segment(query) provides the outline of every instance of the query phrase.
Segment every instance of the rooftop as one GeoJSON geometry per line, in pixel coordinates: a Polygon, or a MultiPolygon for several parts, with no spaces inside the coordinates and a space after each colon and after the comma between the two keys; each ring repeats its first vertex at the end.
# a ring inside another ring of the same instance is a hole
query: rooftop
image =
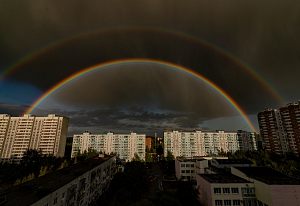
{"type": "Polygon", "coordinates": [[[253,164],[253,162],[247,159],[215,159],[213,160],[218,162],[218,164],[253,164]]]}
{"type": "Polygon", "coordinates": [[[103,158],[96,158],[87,160],[70,166],[51,173],[45,175],[22,184],[9,189],[7,192],[7,199],[9,201],[4,204],[6,206],[20,205],[21,202],[23,206],[28,205],[32,204],[63,186],[90,170],[113,157],[114,156],[107,156],[103,158]]]}
{"type": "Polygon", "coordinates": [[[271,168],[267,167],[235,167],[235,168],[243,173],[247,176],[251,178],[255,179],[270,185],[300,185],[300,179],[293,178],[285,175],[271,168]]]}
{"type": "Polygon", "coordinates": [[[211,183],[252,183],[242,178],[238,177],[234,175],[228,174],[197,174],[206,180],[211,183]]]}

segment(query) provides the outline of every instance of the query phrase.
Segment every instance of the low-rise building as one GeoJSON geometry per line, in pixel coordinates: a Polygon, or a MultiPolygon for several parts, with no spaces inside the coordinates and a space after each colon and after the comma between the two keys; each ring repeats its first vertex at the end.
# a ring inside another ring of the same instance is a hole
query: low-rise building
{"type": "Polygon", "coordinates": [[[233,206],[231,205],[237,206],[241,205],[254,206],[256,202],[254,184],[251,182],[239,177],[229,174],[200,174],[196,176],[197,180],[197,186],[199,194],[199,200],[201,205],[208,206],[233,206]]]}
{"type": "Polygon", "coordinates": [[[211,166],[221,169],[227,168],[230,169],[232,167],[250,167],[254,165],[253,162],[247,159],[217,159],[213,158],[211,162],[211,166]]]}
{"type": "Polygon", "coordinates": [[[96,158],[87,160],[45,175],[12,188],[7,192],[5,194],[6,202],[2,205],[7,206],[13,206],[17,205],[28,206],[30,205],[35,206],[81,206],[92,205],[103,193],[108,187],[116,171],[116,156],[106,156],[102,158],[96,158]]]}
{"type": "Polygon", "coordinates": [[[190,180],[196,180],[196,175],[199,174],[209,174],[214,173],[210,168],[210,163],[212,159],[229,159],[226,157],[210,157],[206,156],[208,157],[195,157],[191,158],[177,157],[175,160],[175,172],[177,180],[189,181],[190,180]]]}
{"type": "Polygon", "coordinates": [[[231,169],[231,173],[253,183],[256,191],[257,203],[258,206],[272,206],[293,205],[300,205],[300,180],[293,178],[287,176],[270,168],[266,167],[234,167],[231,169]]]}
{"type": "MultiPolygon", "coordinates": [[[[175,173],[177,180],[196,180],[196,159],[189,159],[177,157],[175,160],[175,173]]],[[[205,161],[207,162],[207,160],[202,160],[205,161]]]]}

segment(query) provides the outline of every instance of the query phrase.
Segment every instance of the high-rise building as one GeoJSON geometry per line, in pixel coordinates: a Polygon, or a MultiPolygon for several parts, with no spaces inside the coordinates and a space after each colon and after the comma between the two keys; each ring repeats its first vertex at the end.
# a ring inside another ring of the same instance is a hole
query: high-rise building
{"type": "Polygon", "coordinates": [[[268,109],[259,113],[258,114],[258,120],[262,141],[263,139],[263,146],[267,151],[274,152],[278,154],[282,154],[287,152],[291,152],[297,155],[300,155],[300,105],[299,107],[300,102],[292,103],[278,109],[268,109]]]}
{"type": "Polygon", "coordinates": [[[27,114],[20,117],[13,117],[7,114],[0,114],[0,159],[20,159],[23,155],[26,150],[31,149],[41,150],[43,154],[49,154],[62,157],[64,154],[68,124],[68,118],[51,114],[45,117],[38,117],[27,114]]]}
{"type": "Polygon", "coordinates": [[[298,103],[293,103],[289,104],[286,106],[279,109],[282,125],[282,127],[284,131],[284,138],[287,140],[284,142],[287,142],[289,151],[290,151],[297,155],[300,155],[300,101],[296,102],[298,103]]]}
{"type": "Polygon", "coordinates": [[[285,141],[280,115],[279,111],[275,109],[268,109],[264,111],[259,113],[258,114],[258,120],[260,131],[261,136],[263,140],[263,145],[264,149],[270,152],[272,151],[276,153],[280,154],[284,153],[288,151],[287,147],[287,143],[285,141]]]}
{"type": "Polygon", "coordinates": [[[167,156],[169,150],[176,158],[180,156],[184,157],[205,156],[213,154],[217,154],[220,152],[234,152],[243,149],[248,150],[252,150],[256,149],[256,143],[253,139],[254,134],[249,133],[244,131],[235,132],[215,131],[217,132],[207,131],[200,131],[186,132],[173,131],[169,132],[164,132],[164,155],[167,156]]]}
{"type": "Polygon", "coordinates": [[[112,133],[102,134],[92,134],[88,132],[84,132],[83,134],[76,134],[73,136],[72,155],[70,156],[74,157],[78,154],[90,150],[94,150],[108,154],[112,153],[116,153],[120,159],[124,159],[127,161],[131,161],[137,155],[141,160],[145,160],[145,149],[146,134],[129,133],[131,134],[116,134],[112,133]]]}
{"type": "Polygon", "coordinates": [[[257,141],[258,135],[254,132],[249,132],[241,130],[238,130],[237,133],[239,145],[239,150],[244,151],[250,151],[257,150],[257,141]]]}

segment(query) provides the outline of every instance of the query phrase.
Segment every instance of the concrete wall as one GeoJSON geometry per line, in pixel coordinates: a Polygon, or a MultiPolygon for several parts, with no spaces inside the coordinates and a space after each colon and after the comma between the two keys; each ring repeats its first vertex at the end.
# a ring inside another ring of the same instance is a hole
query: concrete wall
{"type": "Polygon", "coordinates": [[[72,181],[41,199],[31,206],[45,206],[43,205],[52,206],[63,206],[67,205],[82,206],[88,205],[94,201],[101,196],[103,192],[107,189],[112,178],[114,174],[115,168],[115,157],[113,157],[98,166],[80,176],[79,176],[72,181]],[[94,174],[94,179],[92,179],[92,174],[94,174]]]}
{"type": "MultiPolygon", "coordinates": [[[[223,200],[221,201],[227,200],[231,200],[231,205],[233,205],[232,201],[234,200],[238,200],[242,201],[243,199],[242,192],[242,188],[253,187],[253,183],[211,183],[207,181],[203,178],[201,176],[197,175],[196,177],[197,181],[197,187],[199,194],[199,200],[202,206],[214,206],[215,204],[215,200],[223,200]],[[235,194],[231,193],[231,188],[237,188],[239,189],[239,193],[235,194]],[[221,194],[214,194],[214,188],[221,188],[221,194]],[[230,188],[230,193],[228,194],[224,194],[223,192],[223,188],[230,188]]],[[[224,201],[223,204],[224,206],[224,201]]]]}

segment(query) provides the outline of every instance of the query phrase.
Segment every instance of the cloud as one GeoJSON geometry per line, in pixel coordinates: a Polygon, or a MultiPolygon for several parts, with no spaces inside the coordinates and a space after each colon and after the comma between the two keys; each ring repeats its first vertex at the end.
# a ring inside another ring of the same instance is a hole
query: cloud
{"type": "Polygon", "coordinates": [[[29,105],[25,105],[15,104],[1,103],[0,101],[0,114],[8,114],[13,116],[17,116],[22,115],[25,110],[28,109],[29,105]]]}
{"type": "MultiPolygon", "coordinates": [[[[275,107],[279,104],[269,93],[267,88],[245,71],[242,66],[197,42],[193,38],[210,42],[226,52],[228,52],[252,68],[288,101],[298,100],[300,96],[299,90],[300,62],[299,57],[300,37],[300,4],[298,0],[275,1],[268,0],[264,1],[256,0],[246,2],[237,0],[229,1],[183,1],[177,0],[170,2],[156,0],[150,1],[138,0],[127,2],[119,0],[107,1],[93,1],[88,4],[78,0],[72,1],[33,1],[19,2],[3,0],[0,7],[0,71],[27,55],[32,58],[19,66],[9,78],[45,91],[61,80],[79,70],[88,66],[117,58],[146,57],[166,60],[189,67],[209,78],[226,91],[250,114],[254,114],[266,107],[275,107]],[[43,48],[48,48],[38,55],[32,55],[32,52],[43,48]],[[61,45],[55,43],[73,37],[61,45]],[[91,33],[75,38],[74,36],[91,33]]],[[[132,83],[123,80],[132,80],[130,76],[122,74],[124,78],[113,76],[120,82],[114,85],[107,81],[99,82],[105,90],[97,89],[101,94],[99,98],[93,98],[97,93],[77,88],[62,98],[57,97],[59,101],[58,108],[63,102],[67,106],[73,105],[80,107],[87,103],[78,97],[84,96],[90,102],[85,106],[92,107],[90,101],[105,108],[109,105],[116,108],[123,106],[129,107],[134,104],[145,105],[149,108],[146,112],[158,108],[164,111],[165,119],[175,126],[184,127],[194,126],[206,119],[228,118],[232,117],[232,110],[218,104],[220,100],[215,101],[205,93],[203,101],[199,101],[202,93],[190,87],[191,83],[178,79],[174,83],[164,76],[152,78],[153,82],[146,81],[147,85],[140,81],[136,89],[132,83]],[[173,84],[173,90],[164,90],[164,84],[173,84]],[[174,112],[177,116],[173,118],[169,117],[174,112]],[[148,87],[152,86],[153,96],[148,87]],[[143,94],[149,94],[145,99],[143,94]],[[122,91],[121,84],[125,85],[122,91]],[[177,94],[181,97],[175,98],[177,94]]],[[[3,112],[20,113],[23,106],[16,106],[30,103],[35,97],[19,90],[10,90],[5,85],[4,90],[13,97],[14,101],[1,98],[3,112]],[[8,102],[16,104],[13,107],[8,102]]],[[[130,125],[139,124],[143,117],[148,118],[155,124],[150,118],[159,119],[159,115],[153,117],[149,114],[140,115],[142,111],[132,111],[136,116],[129,120],[125,118],[122,123],[130,125]]],[[[101,122],[104,126],[106,121],[111,125],[117,122],[112,115],[112,123],[108,118],[101,122]]],[[[84,121],[91,121],[91,125],[97,120],[88,120],[88,115],[84,121]]],[[[114,111],[105,114],[109,117],[114,111]]],[[[117,117],[123,117],[118,112],[117,117]]],[[[163,119],[158,122],[163,125],[163,119]]]]}

